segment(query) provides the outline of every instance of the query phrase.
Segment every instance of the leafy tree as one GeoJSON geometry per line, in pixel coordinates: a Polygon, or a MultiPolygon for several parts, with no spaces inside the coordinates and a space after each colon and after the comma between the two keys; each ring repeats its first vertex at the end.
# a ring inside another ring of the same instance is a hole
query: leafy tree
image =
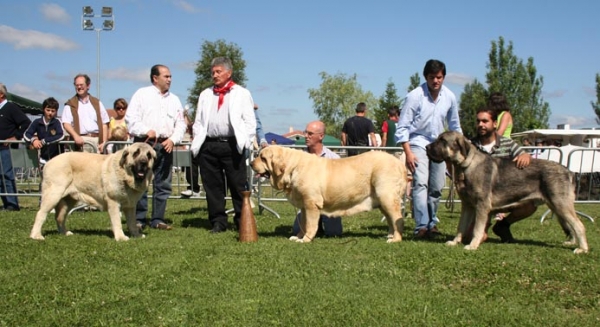
{"type": "Polygon", "coordinates": [[[384,121],[388,119],[388,115],[387,113],[388,109],[394,106],[398,106],[401,107],[401,100],[397,94],[397,90],[394,84],[390,78],[387,84],[383,95],[379,99],[379,106],[374,108],[375,125],[376,133],[381,133],[381,128],[384,121]]]}
{"type": "MultiPolygon", "coordinates": [[[[488,87],[484,94],[486,99],[492,92],[500,92],[504,94],[509,104],[513,118],[513,132],[539,128],[547,128],[550,114],[549,104],[542,99],[543,76],[538,77],[533,58],[529,57],[526,63],[513,54],[513,45],[510,41],[506,47],[503,36],[497,41],[492,41],[491,49],[488,58],[486,80],[488,87]]],[[[478,108],[473,106],[480,106],[484,103],[481,99],[483,87],[467,84],[463,92],[460,105],[462,113],[461,118],[466,117],[469,113],[474,114],[478,108]]],[[[474,121],[465,121],[461,120],[461,125],[465,134],[475,130],[474,121]]]]}
{"type": "Polygon", "coordinates": [[[407,93],[408,93],[420,86],[421,84],[420,76],[418,72],[415,73],[415,74],[410,77],[410,84],[407,89],[407,93]]]}
{"type": "Polygon", "coordinates": [[[228,43],[224,40],[220,39],[213,42],[207,40],[201,45],[200,58],[195,69],[196,79],[193,87],[189,89],[190,92],[187,101],[191,106],[194,113],[195,112],[199,95],[205,89],[212,86],[213,82],[211,74],[211,63],[214,57],[228,57],[232,62],[233,68],[232,79],[238,84],[244,86],[247,80],[245,72],[246,64],[242,57],[243,53],[240,47],[234,43],[228,43]]]}
{"type": "Polygon", "coordinates": [[[596,115],[596,121],[599,125],[600,123],[600,74],[596,74],[596,95],[597,99],[596,102],[591,101],[591,104],[594,111],[596,115]]]}
{"type": "MultiPolygon", "coordinates": [[[[312,99],[314,111],[322,122],[324,122],[327,128],[327,133],[331,135],[337,136],[341,135],[342,126],[346,119],[354,115],[356,106],[359,102],[364,102],[369,109],[377,107],[378,102],[374,95],[369,91],[365,92],[357,81],[356,73],[350,76],[342,73],[331,75],[325,72],[318,73],[322,80],[321,85],[317,88],[308,90],[309,98],[312,99]]],[[[372,118],[371,110],[367,110],[367,117],[372,118]]]]}
{"type": "Polygon", "coordinates": [[[481,107],[486,104],[487,98],[487,91],[483,85],[477,80],[472,83],[466,85],[462,94],[461,93],[460,102],[461,110],[459,111],[459,115],[462,129],[464,135],[470,138],[474,137],[476,134],[476,111],[481,107]]]}

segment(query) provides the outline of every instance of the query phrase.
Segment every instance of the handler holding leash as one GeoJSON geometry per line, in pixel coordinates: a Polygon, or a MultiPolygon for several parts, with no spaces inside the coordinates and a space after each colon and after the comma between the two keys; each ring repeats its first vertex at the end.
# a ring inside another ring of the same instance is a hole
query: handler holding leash
{"type": "MultiPolygon", "coordinates": [[[[171,183],[174,145],[181,142],[186,129],[186,125],[184,120],[183,107],[178,97],[169,91],[172,77],[169,68],[163,65],[154,65],[151,69],[150,77],[153,85],[141,88],[134,93],[125,118],[130,134],[134,136],[134,142],[145,142],[151,145],[156,152],[157,157],[153,167],[154,176],[153,183],[152,214],[150,226],[157,229],[168,230],[173,228],[164,221],[167,201],[172,189],[171,183]]],[[[138,225],[142,230],[146,225],[146,216],[148,209],[147,191],[139,201],[136,208],[136,217],[138,221],[138,225]]]]}

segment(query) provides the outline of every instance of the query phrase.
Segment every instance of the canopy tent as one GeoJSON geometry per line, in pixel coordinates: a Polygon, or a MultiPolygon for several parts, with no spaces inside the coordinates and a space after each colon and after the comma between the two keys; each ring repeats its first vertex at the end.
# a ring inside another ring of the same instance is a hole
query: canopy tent
{"type": "MultiPolygon", "coordinates": [[[[333,136],[329,135],[325,135],[323,140],[323,144],[326,146],[341,146],[341,140],[340,140],[333,136]]],[[[304,137],[298,137],[295,142],[296,145],[305,145],[305,141],[304,137]]]]}
{"type": "Polygon", "coordinates": [[[600,130],[592,129],[535,129],[511,134],[511,138],[528,138],[533,144],[535,139],[552,139],[561,141],[562,145],[571,145],[592,147],[596,147],[596,139],[600,137],[600,130]]]}
{"type": "Polygon", "coordinates": [[[269,132],[268,131],[265,135],[266,141],[270,144],[272,144],[274,139],[276,144],[281,145],[292,145],[294,144],[294,140],[292,140],[277,134],[269,132]]]}
{"type": "Polygon", "coordinates": [[[43,114],[42,104],[38,102],[16,95],[8,92],[7,96],[7,100],[14,103],[21,108],[24,113],[32,115],[39,115],[43,114]]]}

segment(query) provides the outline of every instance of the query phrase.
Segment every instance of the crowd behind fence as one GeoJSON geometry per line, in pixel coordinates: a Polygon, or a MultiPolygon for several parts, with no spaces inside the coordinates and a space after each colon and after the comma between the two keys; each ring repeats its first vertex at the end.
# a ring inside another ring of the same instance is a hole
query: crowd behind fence
{"type": "MultiPolygon", "coordinates": [[[[554,161],[560,163],[574,173],[576,192],[576,203],[600,203],[600,151],[596,149],[565,146],[567,147],[523,147],[536,158],[554,161]]],[[[41,197],[40,189],[41,177],[39,166],[38,150],[29,149],[23,141],[5,140],[0,143],[8,143],[16,147],[10,150],[17,189],[17,194],[5,193],[0,193],[0,196],[41,197]]],[[[193,168],[192,159],[192,154],[189,149],[190,143],[185,142],[178,145],[174,151],[172,178],[173,191],[169,199],[206,199],[204,194],[202,185],[199,179],[200,191],[198,196],[186,197],[182,196],[181,192],[185,191],[189,185],[185,178],[185,169],[193,168]]],[[[248,165],[248,172],[249,184],[260,213],[266,210],[278,217],[280,216],[265,203],[272,202],[286,201],[284,194],[270,187],[269,181],[257,176],[248,165]]],[[[333,151],[337,153],[342,157],[346,157],[347,149],[374,150],[370,147],[359,147],[327,146],[333,151]]],[[[104,150],[126,146],[129,142],[108,141],[104,150]]],[[[60,148],[64,151],[75,151],[75,145],[73,141],[63,141],[60,148]]],[[[397,155],[403,152],[402,147],[390,147],[386,148],[376,148],[397,155]]],[[[249,154],[248,164],[258,152],[254,151],[249,154]]],[[[302,150],[306,146],[293,145],[288,147],[302,150]]],[[[445,189],[451,188],[451,182],[447,181],[445,189]]],[[[454,202],[460,202],[458,198],[450,198],[454,202]]],[[[3,174],[0,182],[6,183],[3,174]]]]}

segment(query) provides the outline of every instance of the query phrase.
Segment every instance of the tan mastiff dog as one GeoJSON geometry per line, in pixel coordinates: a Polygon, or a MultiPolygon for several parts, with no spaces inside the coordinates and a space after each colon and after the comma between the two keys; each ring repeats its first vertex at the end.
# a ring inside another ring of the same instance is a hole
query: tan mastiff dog
{"type": "Polygon", "coordinates": [[[588,246],[584,226],[578,218],[574,207],[575,193],[573,185],[573,175],[565,167],[552,161],[533,159],[528,167],[521,169],[517,168],[512,160],[494,158],[480,151],[466,138],[462,134],[455,132],[445,132],[434,142],[427,146],[428,157],[435,162],[447,161],[453,165],[455,170],[455,185],[461,200],[461,215],[456,237],[446,244],[453,246],[461,243],[463,237],[468,231],[470,225],[474,222],[472,242],[464,247],[469,250],[477,249],[482,240],[490,215],[500,212],[506,212],[527,202],[544,202],[557,215],[559,222],[573,238],[565,244],[579,244],[573,253],[588,253],[588,246]]]}
{"type": "Polygon", "coordinates": [[[64,153],[54,158],[47,163],[43,170],[42,199],[30,236],[33,239],[43,240],[42,227],[50,210],[55,209],[55,216],[59,233],[66,235],[73,235],[65,226],[67,213],[78,204],[83,203],[108,211],[110,217],[115,240],[120,241],[128,240],[122,229],[120,214],[122,210],[126,217],[129,232],[135,237],[143,236],[136,225],[135,210],[138,201],[147,189],[153,177],[152,167],[156,158],[156,154],[152,147],[144,143],[135,143],[111,155],[105,155],[82,152],[72,152],[64,153]]]}
{"type": "Polygon", "coordinates": [[[401,211],[401,202],[406,189],[407,177],[405,166],[394,156],[381,151],[370,151],[353,157],[338,159],[327,159],[302,151],[273,145],[263,149],[250,165],[259,174],[270,178],[271,185],[276,189],[284,191],[289,202],[301,209],[300,232],[289,239],[300,242],[310,242],[316,236],[320,214],[331,216],[347,216],[372,209],[379,208],[386,217],[390,231],[394,235],[387,242],[400,242],[402,238],[403,217],[401,211]]]}

